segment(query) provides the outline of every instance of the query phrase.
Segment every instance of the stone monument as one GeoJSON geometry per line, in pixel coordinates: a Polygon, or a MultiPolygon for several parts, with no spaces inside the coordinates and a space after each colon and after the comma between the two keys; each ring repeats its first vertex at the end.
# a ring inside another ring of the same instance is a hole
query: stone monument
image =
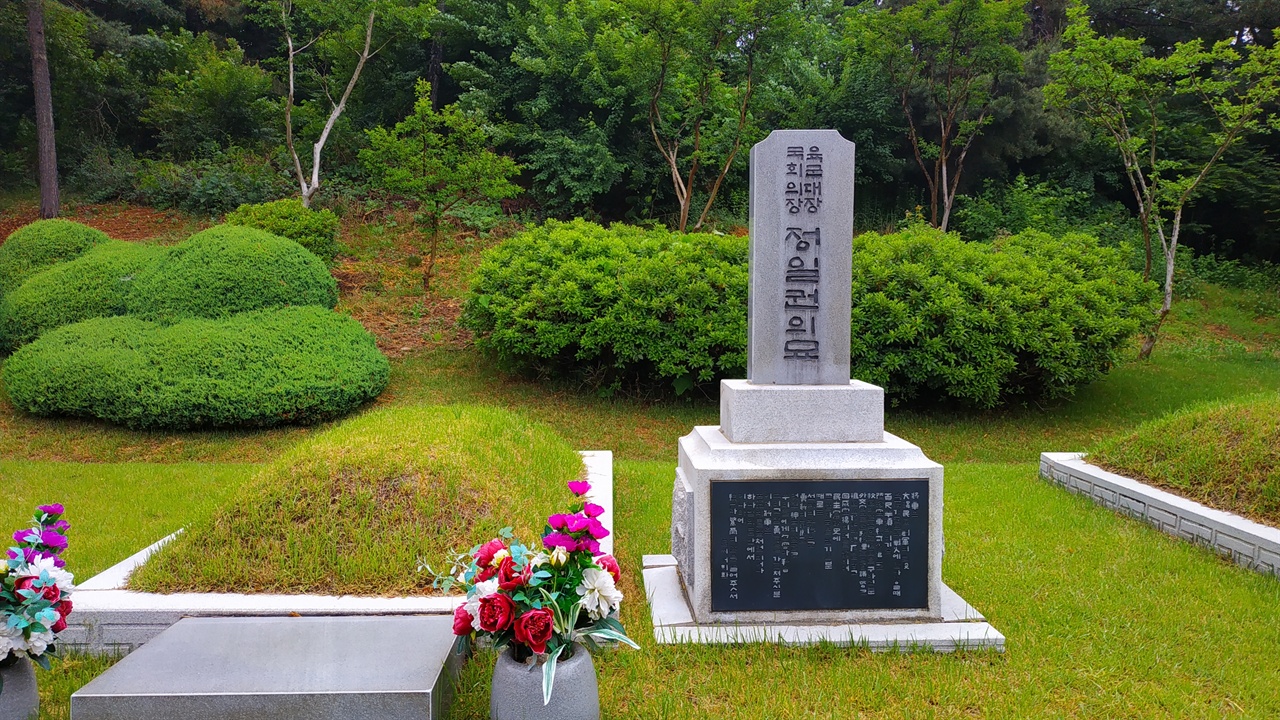
{"type": "Polygon", "coordinates": [[[943,469],[916,446],[884,431],[883,388],[850,378],[851,243],[853,235],[854,145],[832,130],[778,130],[752,149],[750,159],[750,284],[748,304],[749,359],[746,380],[722,380],[720,426],[700,426],[681,439],[673,494],[672,555],[696,625],[840,624],[878,622],[937,622],[943,620],[942,554],[943,469]]]}

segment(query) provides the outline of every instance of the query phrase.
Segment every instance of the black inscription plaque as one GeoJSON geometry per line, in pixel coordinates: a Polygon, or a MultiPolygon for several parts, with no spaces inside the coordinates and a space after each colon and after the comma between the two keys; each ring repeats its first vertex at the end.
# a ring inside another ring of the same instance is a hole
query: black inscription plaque
{"type": "Polygon", "coordinates": [[[886,609],[926,608],[928,603],[928,480],[767,481],[711,483],[711,611],[886,609]]]}

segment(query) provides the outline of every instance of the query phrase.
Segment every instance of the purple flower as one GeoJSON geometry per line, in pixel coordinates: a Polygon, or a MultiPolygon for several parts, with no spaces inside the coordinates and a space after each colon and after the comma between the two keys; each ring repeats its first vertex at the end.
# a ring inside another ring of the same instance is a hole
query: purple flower
{"type": "Polygon", "coordinates": [[[596,519],[592,518],[589,522],[587,529],[592,537],[597,540],[602,539],[610,534],[608,530],[596,519]]]}
{"type": "Polygon", "coordinates": [[[576,495],[579,496],[585,495],[590,489],[590,484],[586,481],[572,481],[567,483],[568,489],[576,495]]]}
{"type": "Polygon", "coordinates": [[[547,524],[552,528],[558,530],[562,530],[566,528],[568,524],[568,515],[562,514],[555,514],[548,517],[547,524]]]}
{"type": "Polygon", "coordinates": [[[25,544],[28,542],[28,537],[35,535],[38,539],[39,532],[29,528],[25,528],[14,532],[13,539],[16,543],[25,544]]]}
{"type": "Polygon", "coordinates": [[[563,547],[568,552],[574,552],[579,549],[579,542],[572,537],[561,533],[553,533],[543,537],[544,546],[549,549],[553,549],[557,547],[563,547]]]}
{"type": "Polygon", "coordinates": [[[42,512],[52,515],[60,515],[65,512],[64,505],[57,503],[39,506],[37,509],[42,512]]]}
{"type": "Polygon", "coordinates": [[[584,504],[583,513],[590,518],[596,518],[604,513],[604,508],[599,505],[588,502],[584,504]]]}
{"type": "Polygon", "coordinates": [[[28,564],[35,561],[40,555],[33,547],[26,547],[24,548],[13,548],[8,551],[8,557],[11,559],[21,559],[28,564]]]}
{"type": "Polygon", "coordinates": [[[50,527],[55,530],[60,532],[64,532],[70,528],[70,524],[66,521],[60,519],[50,527]]]}
{"type": "Polygon", "coordinates": [[[55,549],[59,551],[66,548],[68,544],[67,538],[53,529],[47,529],[40,533],[40,542],[44,545],[55,549]]]}
{"type": "Polygon", "coordinates": [[[587,529],[592,520],[582,515],[574,514],[567,517],[568,526],[567,527],[568,531],[572,533],[577,533],[587,529]]]}
{"type": "Polygon", "coordinates": [[[579,545],[579,549],[583,549],[588,551],[594,555],[600,553],[600,546],[597,541],[588,537],[582,540],[579,545]]]}

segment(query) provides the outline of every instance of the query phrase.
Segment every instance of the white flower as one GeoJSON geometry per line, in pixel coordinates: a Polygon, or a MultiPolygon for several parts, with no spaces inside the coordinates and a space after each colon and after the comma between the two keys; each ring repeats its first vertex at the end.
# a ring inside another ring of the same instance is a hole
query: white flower
{"type": "Polygon", "coordinates": [[[20,577],[30,576],[39,577],[43,572],[47,572],[50,578],[56,583],[63,595],[70,595],[75,589],[73,574],[57,566],[53,557],[39,558],[32,562],[19,568],[16,574],[20,577]]]}
{"type": "Polygon", "coordinates": [[[604,618],[620,605],[623,598],[622,593],[616,589],[613,578],[608,572],[594,568],[589,568],[583,572],[583,583],[576,590],[577,594],[583,598],[583,604],[592,620],[598,620],[604,618]]]}
{"type": "Polygon", "coordinates": [[[45,632],[33,633],[27,641],[27,649],[29,653],[35,656],[43,654],[47,648],[54,640],[54,634],[50,630],[45,632]]]}
{"type": "Polygon", "coordinates": [[[550,556],[544,552],[540,551],[529,560],[529,566],[535,568],[547,563],[550,561],[550,556]]]}
{"type": "Polygon", "coordinates": [[[497,592],[499,581],[495,578],[477,583],[469,594],[465,605],[467,612],[473,617],[472,624],[474,630],[480,631],[480,617],[479,608],[481,599],[497,592]]]}
{"type": "Polygon", "coordinates": [[[560,546],[556,546],[550,556],[549,559],[550,564],[555,567],[561,567],[568,561],[569,555],[565,548],[560,546]]]}
{"type": "Polygon", "coordinates": [[[12,651],[19,653],[25,652],[27,648],[27,644],[20,629],[8,627],[6,623],[0,623],[0,659],[3,659],[12,651]]]}

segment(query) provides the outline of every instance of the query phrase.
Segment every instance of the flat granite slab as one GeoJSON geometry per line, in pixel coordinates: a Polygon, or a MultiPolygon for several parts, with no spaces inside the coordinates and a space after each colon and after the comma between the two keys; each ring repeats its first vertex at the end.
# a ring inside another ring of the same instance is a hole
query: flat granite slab
{"type": "Polygon", "coordinates": [[[949,652],[962,649],[1004,651],[1006,638],[985,620],[984,616],[946,585],[942,585],[942,617],[936,621],[903,621],[876,623],[839,623],[827,624],[807,623],[697,624],[677,571],[677,560],[671,555],[644,555],[644,587],[650,604],[655,640],[660,644],[694,643],[699,644],[772,643],[796,645],[827,643],[843,646],[860,646],[879,651],[887,650],[949,652]]]}
{"type": "Polygon", "coordinates": [[[164,631],[71,696],[72,720],[263,720],[277,718],[295,720],[434,720],[446,714],[460,662],[450,616],[383,616],[379,617],[284,617],[186,618],[164,631]]]}

